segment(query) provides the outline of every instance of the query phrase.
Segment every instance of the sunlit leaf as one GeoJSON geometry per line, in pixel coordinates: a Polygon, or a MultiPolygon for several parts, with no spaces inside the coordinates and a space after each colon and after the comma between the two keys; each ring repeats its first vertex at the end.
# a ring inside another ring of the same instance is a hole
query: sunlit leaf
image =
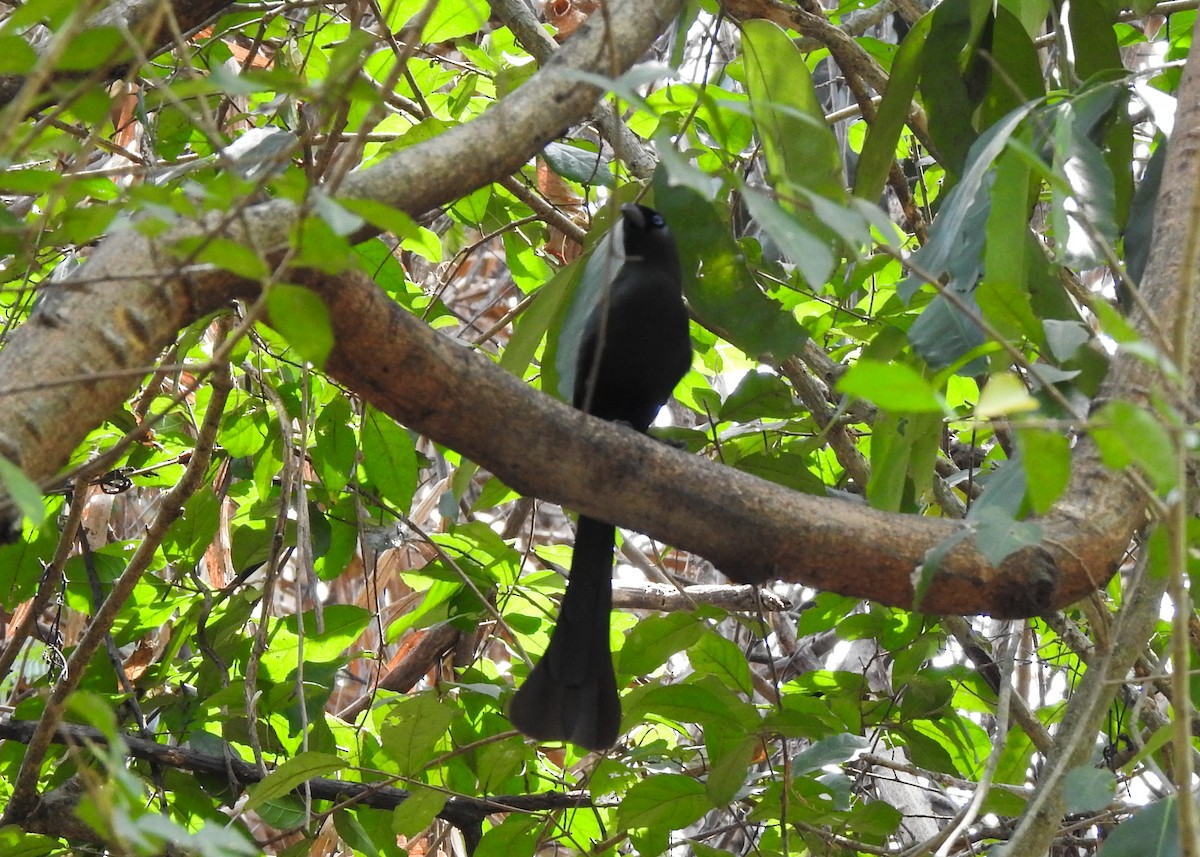
{"type": "Polygon", "coordinates": [[[303,783],[314,778],[327,776],[348,766],[346,762],[339,757],[317,752],[308,752],[297,755],[281,764],[266,777],[250,789],[250,795],[246,805],[247,811],[252,811],[268,801],[291,792],[303,783]]]}
{"type": "Polygon", "coordinates": [[[929,382],[910,366],[898,363],[885,363],[868,360],[859,360],[839,381],[838,390],[873,403],[880,407],[895,411],[916,412],[939,412],[943,410],[943,404],[929,382]]]}

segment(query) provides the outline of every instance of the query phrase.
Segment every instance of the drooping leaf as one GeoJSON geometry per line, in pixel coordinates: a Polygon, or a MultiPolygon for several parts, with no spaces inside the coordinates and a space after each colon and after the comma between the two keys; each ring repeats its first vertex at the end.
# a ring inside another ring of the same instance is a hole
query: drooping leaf
{"type": "Polygon", "coordinates": [[[812,216],[800,216],[794,209],[790,211],[783,205],[757,190],[748,187],[742,194],[747,207],[752,216],[774,240],[782,252],[800,271],[806,282],[816,289],[825,283],[834,267],[835,261],[829,237],[825,229],[813,230],[812,226],[814,222],[812,216]]]}
{"type": "Polygon", "coordinates": [[[970,121],[986,89],[987,66],[980,62],[976,52],[985,26],[990,23],[990,14],[985,5],[964,0],[951,0],[939,5],[934,11],[927,41],[934,49],[922,52],[921,90],[928,117],[929,133],[937,150],[941,162],[951,174],[962,174],[967,161],[968,151],[979,134],[970,121]]]}
{"type": "Polygon", "coordinates": [[[783,192],[788,187],[805,188],[832,199],[841,199],[844,195],[841,176],[841,162],[836,139],[828,126],[803,55],[783,30],[770,20],[758,18],[743,21],[741,26],[747,86],[753,114],[766,157],[770,178],[777,191],[783,192]]]}
{"type": "Polygon", "coordinates": [[[1032,510],[1036,514],[1045,514],[1065,489],[1070,475],[1070,447],[1067,438],[1058,433],[1034,428],[1023,428],[1018,431],[1022,462],[1026,472],[1026,491],[1032,510]]]}
{"type": "Polygon", "coordinates": [[[409,792],[409,796],[393,811],[392,822],[392,829],[395,834],[411,838],[415,836],[430,825],[444,806],[449,797],[445,792],[416,784],[409,792]]]}
{"type": "Polygon", "coordinates": [[[927,14],[920,18],[904,38],[892,64],[886,90],[879,105],[859,158],[855,175],[854,194],[861,199],[873,201],[881,194],[893,161],[897,144],[911,108],[912,99],[919,81],[924,52],[934,16],[927,14]]]}
{"type": "Polygon", "coordinates": [[[412,439],[408,432],[382,413],[369,409],[364,417],[361,435],[361,445],[364,471],[384,499],[395,504],[404,512],[408,512],[417,483],[417,459],[412,439]]]}

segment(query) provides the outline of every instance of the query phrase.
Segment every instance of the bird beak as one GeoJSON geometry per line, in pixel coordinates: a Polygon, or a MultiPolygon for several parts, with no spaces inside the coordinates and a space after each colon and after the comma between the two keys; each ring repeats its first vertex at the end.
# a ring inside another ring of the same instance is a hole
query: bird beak
{"type": "Polygon", "coordinates": [[[640,230],[644,230],[646,226],[644,215],[640,207],[634,204],[626,204],[622,206],[623,218],[635,228],[640,230]]]}

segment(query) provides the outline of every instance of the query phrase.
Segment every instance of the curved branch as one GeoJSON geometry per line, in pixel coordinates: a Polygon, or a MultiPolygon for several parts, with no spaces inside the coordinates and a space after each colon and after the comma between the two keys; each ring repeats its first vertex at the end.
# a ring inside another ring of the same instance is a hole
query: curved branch
{"type": "MultiPolygon", "coordinates": [[[[1085,526],[1088,507],[1068,504],[1042,522],[1047,534],[1043,544],[1026,548],[994,568],[974,546],[969,523],[883,512],[853,503],[805,495],[670,447],[631,430],[592,418],[539,392],[475,352],[434,331],[394,303],[362,273],[295,272],[291,279],[316,291],[330,307],[336,343],[324,369],[398,422],[464,454],[517,490],[641,532],[711,560],[725,575],[742,584],[781,579],[896,606],[913,607],[913,574],[932,549],[954,540],[920,609],[932,613],[1030,615],[1074,602],[1110,577],[1142,513],[1136,512],[1123,532],[1085,526]]],[[[1124,482],[1101,467],[1097,479],[1124,482]]]]}

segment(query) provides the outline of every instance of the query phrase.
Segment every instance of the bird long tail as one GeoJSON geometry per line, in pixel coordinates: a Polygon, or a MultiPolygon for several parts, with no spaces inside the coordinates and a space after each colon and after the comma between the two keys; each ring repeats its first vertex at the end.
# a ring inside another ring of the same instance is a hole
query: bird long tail
{"type": "Polygon", "coordinates": [[[621,712],[609,642],[609,619],[611,608],[612,555],[615,542],[615,527],[601,521],[580,516],[570,576],[556,626],[542,658],[513,698],[508,719],[522,732],[541,741],[564,740],[592,750],[602,750],[614,744],[619,733],[621,712]]]}

